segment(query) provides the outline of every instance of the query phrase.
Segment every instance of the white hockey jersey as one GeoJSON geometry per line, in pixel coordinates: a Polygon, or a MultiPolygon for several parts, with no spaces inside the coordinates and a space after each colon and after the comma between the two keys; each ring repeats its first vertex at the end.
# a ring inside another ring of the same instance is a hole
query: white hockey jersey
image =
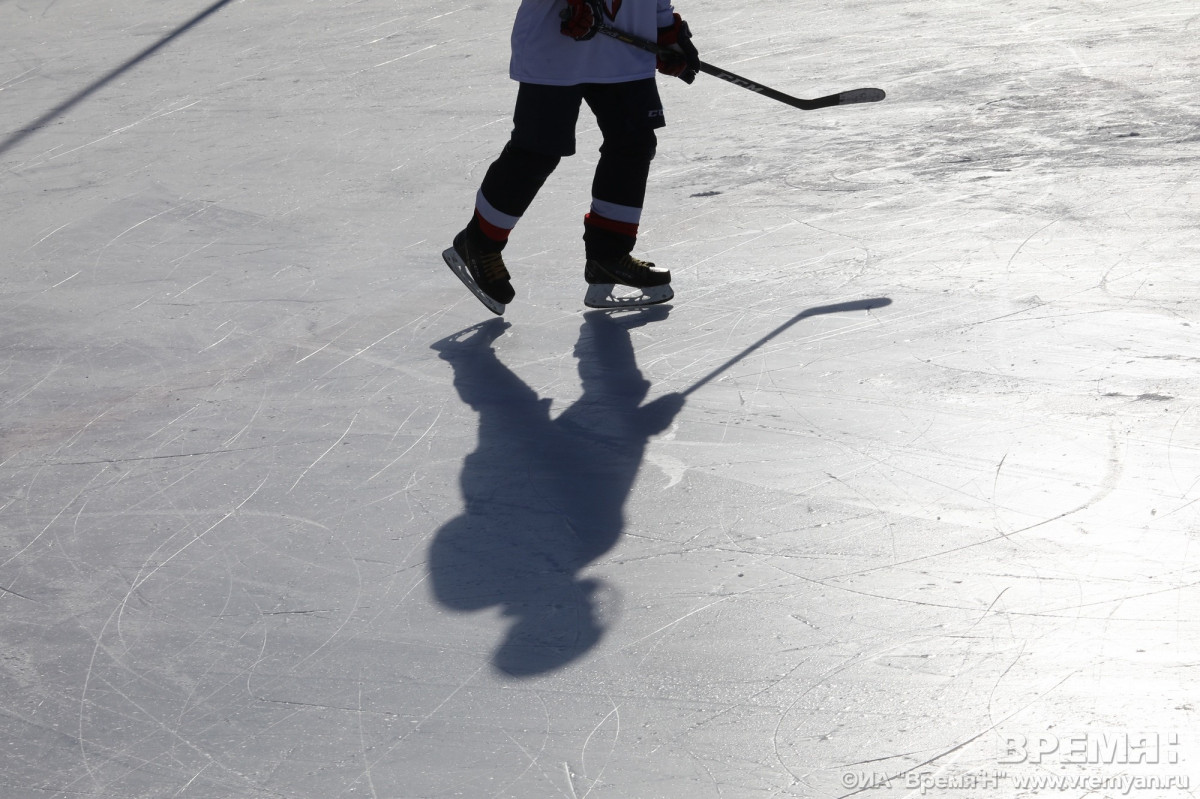
{"type": "MultiPolygon", "coordinates": [[[[577,41],[562,34],[560,14],[567,4],[562,0],[522,0],[516,15],[511,38],[510,78],[522,82],[550,85],[573,85],[581,83],[614,83],[654,77],[656,60],[654,55],[601,34],[587,41],[577,41]]],[[[672,25],[674,11],[670,0],[602,0],[607,24],[653,41],[657,36],[657,28],[672,25]]]]}

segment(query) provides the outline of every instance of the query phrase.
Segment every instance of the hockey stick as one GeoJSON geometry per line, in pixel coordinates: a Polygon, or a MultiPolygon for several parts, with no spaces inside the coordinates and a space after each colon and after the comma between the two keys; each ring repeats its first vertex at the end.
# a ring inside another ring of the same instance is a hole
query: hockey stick
{"type": "MultiPolygon", "coordinates": [[[[811,110],[833,106],[882,101],[887,94],[879,88],[860,88],[813,99],[796,98],[711,64],[701,62],[699,70],[740,87],[803,110],[811,110]]],[[[626,32],[602,22],[598,29],[600,33],[656,55],[677,58],[681,56],[678,52],[641,37],[626,32]]]]}
{"type": "Polygon", "coordinates": [[[821,315],[857,311],[869,311],[891,305],[892,299],[885,297],[814,307],[801,312],[766,335],[720,366],[713,370],[680,393],[682,397],[687,397],[772,340],[803,319],[821,315]]]}

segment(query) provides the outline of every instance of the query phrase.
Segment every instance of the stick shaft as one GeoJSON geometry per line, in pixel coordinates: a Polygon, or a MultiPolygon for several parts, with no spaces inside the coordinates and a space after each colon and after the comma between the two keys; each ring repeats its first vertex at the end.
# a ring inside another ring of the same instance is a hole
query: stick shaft
{"type": "MultiPolygon", "coordinates": [[[[701,62],[700,71],[740,87],[802,110],[811,110],[839,105],[878,101],[884,99],[885,93],[879,89],[869,88],[847,91],[810,100],[794,97],[725,69],[705,62],[701,62]]],[[[677,52],[652,41],[626,32],[607,24],[602,24],[599,28],[599,32],[630,45],[661,56],[679,57],[677,52]]]]}

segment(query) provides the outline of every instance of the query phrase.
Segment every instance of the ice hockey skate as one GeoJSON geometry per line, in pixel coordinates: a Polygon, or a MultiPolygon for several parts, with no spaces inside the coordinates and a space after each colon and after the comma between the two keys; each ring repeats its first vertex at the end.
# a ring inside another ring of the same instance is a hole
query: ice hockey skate
{"type": "Polygon", "coordinates": [[[668,302],[674,295],[670,285],[671,275],[668,270],[656,268],[653,263],[625,254],[619,257],[608,259],[589,259],[585,266],[585,279],[588,285],[584,300],[586,306],[594,308],[621,308],[651,305],[668,302]],[[629,293],[626,288],[634,290],[629,293]]]}
{"type": "Polygon", "coordinates": [[[462,230],[455,238],[452,247],[445,250],[442,255],[447,265],[483,304],[496,315],[503,315],[506,306],[515,296],[509,274],[499,251],[485,249],[474,242],[468,230],[462,230]]]}

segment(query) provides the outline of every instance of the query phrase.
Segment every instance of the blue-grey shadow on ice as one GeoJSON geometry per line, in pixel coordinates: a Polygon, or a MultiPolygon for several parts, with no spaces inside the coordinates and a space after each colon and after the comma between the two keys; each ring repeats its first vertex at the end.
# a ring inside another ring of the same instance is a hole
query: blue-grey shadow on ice
{"type": "Polygon", "coordinates": [[[579,577],[584,568],[615,546],[625,527],[624,508],[639,470],[649,438],[667,428],[692,394],[804,319],[823,315],[871,311],[892,304],[889,298],[873,298],[814,307],[801,311],[683,390],[643,404],[651,386],[637,367],[630,330],[668,315],[665,305],[620,313],[588,312],[574,350],[583,390],[579,400],[553,419],[549,399],[542,398],[500,361],[493,345],[509,325],[498,318],[437,341],[432,347],[453,367],[454,385],[460,397],[478,413],[478,446],[465,460],[460,480],[466,510],[437,531],[428,558],[434,594],[444,606],[464,612],[496,607],[513,620],[492,661],[499,670],[518,677],[548,672],[575,660],[595,646],[604,633],[594,600],[598,583],[579,577]]]}
{"type": "Polygon", "coordinates": [[[683,406],[683,396],[674,393],[643,404],[651,386],[637,367],[629,330],[667,315],[668,308],[661,306],[617,314],[594,312],[586,314],[574,352],[583,389],[581,398],[552,419],[549,399],[542,398],[499,359],[493,344],[509,325],[497,318],[439,341],[432,347],[453,367],[454,385],[460,397],[478,413],[478,445],[464,461],[460,482],[466,510],[439,530],[431,546],[429,560],[433,592],[443,605],[462,612],[497,607],[513,621],[492,659],[496,669],[517,677],[545,673],[571,662],[590,650],[605,633],[594,602],[598,582],[579,578],[582,570],[613,547],[625,528],[624,509],[650,437],[666,429],[683,406]]]}

